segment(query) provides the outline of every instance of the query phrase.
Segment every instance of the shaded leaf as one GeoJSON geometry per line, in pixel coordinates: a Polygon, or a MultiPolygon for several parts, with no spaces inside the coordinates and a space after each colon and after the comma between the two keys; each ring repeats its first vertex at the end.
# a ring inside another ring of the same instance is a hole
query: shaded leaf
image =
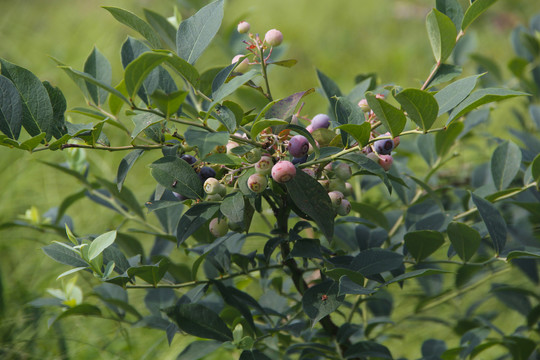
{"type": "Polygon", "coordinates": [[[302,297],[302,307],[309,318],[313,320],[313,326],[324,317],[335,311],[344,301],[344,295],[338,295],[339,289],[339,284],[330,280],[313,286],[306,290],[306,291],[302,297]]]}
{"type": "Polygon", "coordinates": [[[371,108],[377,117],[385,127],[389,130],[393,137],[397,136],[402,132],[404,128],[406,123],[406,119],[405,115],[402,111],[391,105],[383,99],[377,99],[373,93],[367,92],[365,95],[368,103],[371,108]]]}
{"type": "MultiPolygon", "coordinates": [[[[86,60],[84,67],[84,72],[90,75],[99,81],[107,85],[110,85],[112,80],[112,69],[110,64],[106,57],[95,47],[94,48],[86,60]]],[[[100,105],[105,103],[108,96],[108,92],[101,88],[99,88],[94,84],[87,82],[86,85],[88,92],[90,96],[96,105],[100,105]]]]}
{"type": "Polygon", "coordinates": [[[418,230],[420,231],[415,231],[405,234],[404,239],[407,249],[416,260],[418,262],[420,262],[436,251],[444,242],[444,238],[442,234],[438,231],[426,230],[418,230]]]}
{"type": "Polygon", "coordinates": [[[116,182],[118,189],[118,191],[121,191],[124,182],[130,169],[132,168],[136,160],[144,153],[144,149],[136,149],[131,151],[122,159],[120,163],[117,171],[116,182]]]}
{"type": "Polygon", "coordinates": [[[180,245],[201,226],[209,220],[216,214],[220,207],[219,203],[204,202],[202,203],[196,204],[186,211],[179,221],[177,231],[177,244],[180,245]]]}
{"type": "Polygon", "coordinates": [[[167,189],[192,199],[202,198],[204,194],[203,192],[202,183],[195,171],[187,162],[175,156],[167,156],[157,160],[149,165],[151,169],[151,173],[158,183],[167,189]]]}
{"type": "Polygon", "coordinates": [[[469,261],[476,252],[479,246],[481,241],[481,237],[479,233],[474,229],[463,223],[456,222],[452,222],[448,225],[447,230],[448,236],[451,242],[454,249],[460,258],[465,262],[469,261]]]}
{"type": "Polygon", "coordinates": [[[491,159],[491,173],[496,190],[503,190],[508,187],[519,171],[521,162],[522,154],[518,146],[511,141],[505,141],[496,148],[491,159]]]}
{"type": "Polygon", "coordinates": [[[473,193],[472,194],[472,199],[478,210],[479,214],[486,226],[492,240],[496,253],[498,254],[505,248],[507,233],[507,227],[504,219],[498,210],[488,201],[473,193]]]}
{"type": "Polygon", "coordinates": [[[407,113],[408,117],[412,119],[417,125],[425,131],[429,130],[431,128],[437,117],[439,112],[439,106],[434,96],[429,92],[412,88],[407,88],[394,95],[395,99],[400,103],[403,108],[407,113]]]}
{"type": "Polygon", "coordinates": [[[22,113],[22,102],[18,91],[14,84],[7,78],[1,75],[0,76],[0,130],[10,138],[13,139],[18,139],[22,125],[23,114],[22,113]]]}
{"type": "Polygon", "coordinates": [[[127,26],[131,28],[139,33],[149,41],[150,45],[154,48],[160,48],[161,42],[158,36],[149,24],[133,13],[129,11],[117,7],[107,6],[102,7],[111,13],[115,19],[127,26]]]}

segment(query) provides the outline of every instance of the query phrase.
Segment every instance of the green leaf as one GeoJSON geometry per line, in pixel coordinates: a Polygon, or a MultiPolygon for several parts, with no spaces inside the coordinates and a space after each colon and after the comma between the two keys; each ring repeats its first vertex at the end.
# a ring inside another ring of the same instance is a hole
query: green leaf
{"type": "Polygon", "coordinates": [[[206,202],[202,202],[194,205],[183,214],[179,221],[176,233],[178,246],[181,244],[198,229],[204,224],[215,216],[220,207],[220,203],[206,202]]]}
{"type": "Polygon", "coordinates": [[[161,37],[163,44],[172,50],[176,47],[175,41],[176,37],[176,29],[165,17],[160,14],[149,9],[143,9],[144,14],[147,21],[157,33],[161,37]]]}
{"type": "Polygon", "coordinates": [[[427,15],[426,24],[428,35],[434,56],[437,63],[442,63],[449,57],[456,43],[457,30],[454,24],[450,18],[436,9],[434,9],[427,15]]]}
{"type": "Polygon", "coordinates": [[[251,80],[259,74],[259,70],[251,70],[246,73],[240,76],[235,77],[228,82],[219,87],[215,93],[213,93],[213,101],[209,107],[212,108],[247,82],[251,80]]]}
{"type": "Polygon", "coordinates": [[[236,131],[237,125],[237,120],[235,114],[226,106],[222,106],[218,105],[217,107],[216,105],[216,112],[215,116],[217,120],[225,126],[229,133],[233,133],[236,131]]]}
{"type": "Polygon", "coordinates": [[[455,26],[457,30],[460,30],[464,14],[463,9],[460,4],[458,0],[436,0],[436,7],[439,11],[447,16],[451,19],[455,26]]]}
{"type": "Polygon", "coordinates": [[[22,111],[22,102],[18,91],[14,84],[7,78],[1,75],[0,76],[0,130],[10,138],[13,139],[18,139],[22,125],[23,114],[22,111]]]}
{"type": "Polygon", "coordinates": [[[302,307],[307,316],[313,320],[313,326],[323,318],[336,310],[344,301],[344,295],[339,295],[339,284],[330,280],[313,286],[306,290],[302,297],[302,307]]]}
{"type": "Polygon", "coordinates": [[[317,68],[317,76],[322,88],[324,94],[330,103],[330,108],[335,109],[337,98],[343,96],[339,88],[335,82],[319,70],[317,68]]]}
{"type": "Polygon", "coordinates": [[[451,124],[446,130],[438,132],[435,137],[435,148],[438,156],[442,156],[446,154],[456,142],[456,140],[463,130],[464,126],[463,122],[459,122],[451,124]]]}
{"type": "Polygon", "coordinates": [[[67,103],[65,98],[61,90],[57,87],[53,87],[48,81],[44,81],[43,84],[48,93],[49,97],[53,110],[52,133],[55,138],[59,139],[66,134],[65,114],[67,107],[67,103]]]}
{"type": "MultiPolygon", "coordinates": [[[[84,67],[84,72],[90,75],[99,81],[107,85],[110,85],[112,80],[112,69],[110,64],[106,57],[95,47],[86,60],[84,67]]],[[[104,104],[107,100],[108,92],[101,88],[99,88],[94,84],[87,82],[86,85],[88,92],[90,96],[96,105],[104,104]]]]}
{"type": "Polygon", "coordinates": [[[237,192],[232,195],[227,197],[221,202],[220,209],[221,213],[227,218],[229,222],[241,224],[243,228],[246,224],[244,224],[245,214],[246,202],[242,193],[241,192],[237,192]]]}
{"type": "Polygon", "coordinates": [[[121,191],[124,182],[130,169],[132,168],[136,160],[144,153],[144,149],[135,149],[127,154],[121,161],[117,170],[116,183],[119,191],[121,191]]]}
{"type": "Polygon", "coordinates": [[[88,266],[84,266],[86,267],[79,267],[73,268],[69,270],[64,272],[61,274],[57,276],[56,280],[60,280],[59,279],[74,273],[78,272],[82,270],[88,269],[88,266]]]}
{"type": "Polygon", "coordinates": [[[196,303],[183,303],[165,310],[166,314],[173,320],[181,330],[191,335],[203,338],[212,339],[224,342],[229,341],[233,339],[231,330],[227,326],[225,322],[213,311],[203,305],[196,303]]]}
{"type": "Polygon", "coordinates": [[[498,0],[475,0],[465,12],[461,26],[461,30],[465,31],[470,24],[482,13],[489,7],[494,4],[498,0]]]}
{"type": "Polygon", "coordinates": [[[530,250],[513,250],[515,251],[510,251],[507,256],[506,260],[509,261],[513,259],[519,258],[528,259],[540,259],[540,250],[534,250],[536,251],[530,250]]]}
{"type": "Polygon", "coordinates": [[[1,74],[12,82],[19,94],[22,101],[22,125],[31,136],[36,136],[45,131],[47,140],[51,139],[53,132],[53,111],[47,90],[36,76],[28,70],[6,61],[0,58],[1,74]]]}
{"type": "Polygon", "coordinates": [[[316,180],[301,170],[297,169],[296,176],[289,181],[285,183],[288,193],[295,205],[303,212],[311,217],[319,227],[321,231],[329,241],[332,239],[334,230],[334,211],[330,200],[324,187],[316,180]]]}
{"type": "Polygon", "coordinates": [[[352,210],[359,213],[364,218],[380,226],[385,229],[389,230],[390,228],[388,221],[386,217],[383,212],[379,210],[376,206],[373,206],[367,203],[363,203],[359,202],[351,201],[352,210]]]}
{"type": "Polygon", "coordinates": [[[205,157],[203,160],[206,162],[214,164],[227,165],[237,166],[242,165],[242,161],[239,157],[223,153],[216,153],[205,157]]]}
{"type": "Polygon", "coordinates": [[[443,270],[437,269],[431,269],[427,268],[429,269],[424,269],[414,270],[397,276],[386,282],[385,285],[388,285],[394,283],[399,282],[410,279],[437,274],[450,273],[450,271],[443,270]]]}
{"type": "Polygon", "coordinates": [[[146,112],[142,112],[131,118],[135,126],[131,134],[132,139],[135,139],[142,132],[149,127],[160,122],[164,121],[163,117],[153,113],[146,112]]]}
{"type": "Polygon", "coordinates": [[[217,350],[222,344],[221,342],[213,340],[207,341],[202,341],[200,340],[191,342],[186,346],[178,356],[175,360],[197,360],[201,359],[217,350]]]}
{"type": "Polygon", "coordinates": [[[149,165],[151,169],[151,173],[158,183],[170,191],[176,192],[188,198],[194,199],[201,198],[204,196],[201,180],[200,179],[193,168],[185,161],[175,156],[166,156],[157,160],[149,165]]]}
{"type": "Polygon", "coordinates": [[[458,255],[464,262],[468,262],[476,252],[479,246],[481,241],[481,237],[479,233],[474,229],[463,223],[457,222],[452,222],[448,225],[447,230],[448,236],[452,245],[454,249],[458,255]]]}
{"type": "Polygon", "coordinates": [[[425,89],[428,89],[432,87],[449,81],[459,76],[462,72],[462,68],[457,65],[445,64],[441,64],[439,68],[436,70],[435,74],[429,82],[425,89]]]}
{"type": "Polygon", "coordinates": [[[335,128],[346,132],[352,136],[358,143],[360,147],[364,147],[368,143],[371,131],[371,124],[365,122],[360,125],[356,124],[347,124],[341,125],[335,128]]]}
{"type": "Polygon", "coordinates": [[[501,101],[510,98],[518,96],[528,96],[528,94],[521,92],[507,89],[493,88],[486,88],[475,91],[471,94],[456,107],[454,109],[451,113],[447,121],[447,125],[451,123],[455,119],[460,117],[466,114],[484,104],[501,101]]]}
{"type": "Polygon", "coordinates": [[[370,276],[393,270],[403,265],[403,255],[397,253],[389,250],[377,248],[371,248],[361,252],[354,258],[349,267],[353,270],[358,272],[364,276],[370,276]]]}
{"type": "Polygon", "coordinates": [[[98,317],[102,315],[101,310],[97,306],[89,304],[80,304],[69,308],[54,319],[54,322],[67,317],[72,316],[98,316],[98,317]]]}
{"type": "Polygon", "coordinates": [[[339,277],[339,295],[349,294],[360,295],[370,295],[376,292],[377,290],[367,288],[350,279],[347,275],[339,277]]]}
{"type": "Polygon", "coordinates": [[[132,61],[125,67],[124,80],[127,92],[130,97],[133,98],[143,83],[146,78],[154,68],[164,63],[166,63],[187,81],[196,88],[198,86],[199,78],[199,73],[194,67],[172,52],[167,50],[156,50],[149,52],[145,52],[132,61]]]}
{"type": "Polygon", "coordinates": [[[211,132],[201,129],[193,127],[189,127],[184,134],[186,140],[190,146],[196,146],[198,149],[199,155],[202,159],[208,154],[214,150],[216,146],[226,145],[229,139],[229,132],[211,132]]]}
{"type": "Polygon", "coordinates": [[[46,137],[46,135],[44,132],[31,138],[19,144],[21,149],[30,151],[37,147],[46,137]]]}
{"type": "Polygon", "coordinates": [[[131,28],[139,33],[149,41],[150,45],[154,48],[160,48],[161,42],[158,36],[154,31],[150,25],[133,13],[129,11],[117,7],[105,6],[103,8],[110,12],[116,20],[131,28]]]}
{"type": "Polygon", "coordinates": [[[119,91],[111,86],[100,81],[96,79],[89,74],[75,70],[68,66],[60,66],[60,68],[64,70],[76,83],[80,83],[77,81],[80,79],[95,85],[105,90],[114,95],[128,104],[130,104],[129,100],[119,91]]]}
{"type": "Polygon", "coordinates": [[[284,120],[272,119],[265,119],[263,120],[257,121],[257,122],[253,124],[250,135],[252,139],[256,139],[259,134],[265,129],[271,126],[282,125],[288,125],[288,122],[284,120]]]}
{"type": "Polygon", "coordinates": [[[412,119],[417,125],[425,131],[430,129],[438,116],[439,108],[438,104],[434,96],[429,92],[412,88],[408,88],[394,95],[394,98],[400,103],[402,107],[407,113],[408,117],[412,119]]]}
{"type": "Polygon", "coordinates": [[[127,271],[128,276],[131,278],[136,276],[148,283],[156,286],[166,273],[170,264],[170,263],[166,258],[162,258],[157,264],[153,265],[143,265],[134,267],[130,267],[127,271]]]}
{"type": "Polygon", "coordinates": [[[389,130],[393,137],[399,136],[399,135],[403,130],[405,126],[406,122],[406,116],[402,111],[391,105],[387,102],[381,99],[377,99],[372,92],[367,92],[365,95],[368,103],[371,108],[374,112],[377,117],[385,127],[389,130]]]}
{"type": "Polygon", "coordinates": [[[212,93],[212,97],[215,97],[215,93],[225,84],[233,72],[233,71],[237,65],[237,63],[233,63],[222,69],[215,75],[211,85],[212,93]]]}
{"type": "Polygon", "coordinates": [[[503,190],[508,187],[519,171],[522,157],[521,151],[517,145],[511,141],[505,141],[496,148],[491,159],[491,173],[496,190],[503,190]]]}
{"type": "Polygon", "coordinates": [[[343,355],[346,359],[353,358],[358,358],[373,357],[381,359],[393,359],[393,358],[388,348],[383,345],[373,341],[362,341],[352,345],[347,349],[343,355]]]}
{"type": "Polygon", "coordinates": [[[390,181],[386,172],[382,169],[380,165],[368,158],[364,155],[360,153],[349,153],[345,155],[340,157],[340,159],[351,161],[355,163],[362,168],[371,173],[379,177],[383,182],[387,188],[390,193],[392,189],[390,181]]]}
{"type": "Polygon", "coordinates": [[[295,93],[287,97],[274,102],[265,114],[264,117],[267,119],[278,119],[285,120],[293,115],[297,106],[301,99],[310,94],[314,92],[314,89],[308,89],[310,90],[295,93]]]}
{"type": "Polygon", "coordinates": [[[88,251],[88,257],[89,261],[93,260],[99,255],[108,247],[113,244],[113,243],[116,238],[117,232],[115,231],[110,231],[103,234],[94,239],[90,245],[88,251]]]}
{"type": "Polygon", "coordinates": [[[417,263],[419,263],[437,250],[444,242],[444,238],[442,234],[438,231],[426,230],[421,230],[417,231],[409,232],[404,236],[405,245],[410,254],[415,258],[417,263]]]}
{"type": "Polygon", "coordinates": [[[499,254],[505,248],[507,233],[507,228],[505,220],[500,213],[491,203],[475,194],[472,192],[472,199],[477,208],[481,218],[485,224],[494,246],[496,253],[499,254]]]}
{"type": "MultiPolygon", "coordinates": [[[[341,126],[346,125],[359,125],[365,123],[365,117],[364,112],[360,109],[358,105],[353,103],[346,97],[338,97],[335,106],[335,115],[338,122],[341,126]]],[[[341,132],[342,140],[344,145],[347,145],[349,142],[346,131],[345,133],[341,132]]],[[[362,130],[367,128],[365,126],[362,130]]]]}
{"type": "Polygon", "coordinates": [[[189,18],[181,22],[176,35],[176,40],[177,52],[179,56],[193,65],[213,39],[221,25],[223,14],[223,0],[218,0],[207,5],[201,9],[195,14],[189,18]]]}
{"type": "Polygon", "coordinates": [[[531,172],[533,180],[534,181],[537,183],[537,189],[540,185],[540,154],[534,158],[534,159],[531,165],[531,172]]]}
{"type": "Polygon", "coordinates": [[[157,106],[160,111],[168,117],[171,115],[176,113],[184,102],[189,92],[180,90],[169,93],[167,93],[160,89],[156,89],[150,96],[153,104],[157,106]]]}
{"type": "Polygon", "coordinates": [[[297,64],[298,61],[295,59],[285,59],[287,60],[271,61],[271,60],[266,63],[269,65],[274,65],[290,68],[297,64]]]}
{"type": "Polygon", "coordinates": [[[43,252],[48,256],[54,260],[60,263],[71,266],[76,267],[85,267],[89,265],[83,260],[75,249],[70,249],[57,243],[53,243],[42,248],[43,252]]]}
{"type": "Polygon", "coordinates": [[[434,96],[438,103],[439,107],[438,116],[439,116],[451,110],[462,102],[472,91],[476,85],[477,79],[484,74],[478,74],[454,82],[450,84],[435,94],[434,96]]]}

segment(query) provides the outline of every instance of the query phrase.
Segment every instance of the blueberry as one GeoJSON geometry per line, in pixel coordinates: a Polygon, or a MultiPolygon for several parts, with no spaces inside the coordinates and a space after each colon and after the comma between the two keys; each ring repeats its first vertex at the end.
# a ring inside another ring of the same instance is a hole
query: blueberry
{"type": "Polygon", "coordinates": [[[194,156],[187,154],[183,154],[180,158],[188,163],[188,164],[193,165],[197,160],[194,156]]]}
{"type": "Polygon", "coordinates": [[[315,130],[322,128],[328,128],[330,125],[330,117],[325,114],[318,114],[313,117],[313,118],[311,122],[312,129],[315,130]]]}
{"type": "Polygon", "coordinates": [[[298,158],[296,158],[296,157],[292,159],[292,163],[293,165],[305,163],[307,161],[308,155],[305,155],[305,156],[298,158]]]}
{"type": "Polygon", "coordinates": [[[309,142],[306,137],[305,137],[301,135],[294,135],[289,141],[288,150],[291,155],[296,158],[301,158],[305,156],[308,152],[309,150],[309,142]]]}
{"type": "Polygon", "coordinates": [[[279,183],[285,183],[291,180],[296,174],[296,168],[292,163],[288,161],[282,160],[275,164],[272,168],[271,173],[273,180],[279,183]]]}
{"type": "Polygon", "coordinates": [[[390,155],[392,151],[394,148],[394,143],[392,139],[382,139],[374,142],[374,150],[380,155],[390,155]]]}
{"type": "Polygon", "coordinates": [[[204,166],[200,168],[198,175],[202,182],[204,182],[209,178],[215,177],[216,175],[216,171],[210,167],[206,166],[204,166]]]}

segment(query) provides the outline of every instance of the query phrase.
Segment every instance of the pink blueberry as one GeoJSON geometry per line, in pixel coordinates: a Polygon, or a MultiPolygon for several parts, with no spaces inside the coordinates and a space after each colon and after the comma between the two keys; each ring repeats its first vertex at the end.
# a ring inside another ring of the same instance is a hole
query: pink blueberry
{"type": "Polygon", "coordinates": [[[265,40],[267,44],[273,47],[279,46],[282,43],[283,39],[283,35],[279,30],[275,29],[270,29],[265,35],[265,40]]]}
{"type": "Polygon", "coordinates": [[[240,21],[238,25],[237,26],[237,31],[242,34],[247,33],[250,29],[250,25],[248,22],[244,21],[240,21]]]}
{"type": "Polygon", "coordinates": [[[251,175],[248,179],[247,183],[248,187],[252,192],[257,193],[262,193],[266,188],[268,184],[267,177],[261,174],[256,173],[251,175]]]}
{"type": "Polygon", "coordinates": [[[273,180],[279,183],[285,183],[289,181],[296,176],[296,169],[294,165],[290,161],[282,160],[275,164],[272,168],[271,173],[273,180]]]}

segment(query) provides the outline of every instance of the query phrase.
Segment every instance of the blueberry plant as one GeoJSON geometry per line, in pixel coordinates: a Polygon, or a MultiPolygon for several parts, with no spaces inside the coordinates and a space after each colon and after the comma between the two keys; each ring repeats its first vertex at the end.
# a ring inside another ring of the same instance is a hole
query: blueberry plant
{"type": "Polygon", "coordinates": [[[42,162],[79,182],[82,190],[63,199],[44,221],[18,220],[3,226],[26,226],[57,234],[57,240],[42,249],[47,256],[70,267],[58,277],[65,285],[32,305],[56,307],[53,323],[70,316],[111,317],[126,324],[161,329],[170,343],[177,334],[194,337],[177,359],[199,359],[216,352],[243,359],[354,359],[407,357],[396,343],[404,332],[441,324],[454,336],[421,333],[421,359],[472,358],[486,351],[498,358],[537,359],[540,326],[539,259],[540,105],[540,16],[534,17],[529,27],[517,27],[512,36],[516,57],[508,64],[514,81],[504,84],[485,71],[497,66],[487,57],[471,56],[481,70],[477,74],[461,76],[470,26],[494,1],[476,0],[463,9],[457,0],[438,1],[425,20],[435,62],[424,81],[414,88],[378,84],[375,75],[358,76],[356,86],[346,95],[322,70],[315,73],[328,104],[327,113],[309,114],[303,110],[315,89],[291,89],[292,94],[276,99],[271,90],[270,70],[274,67],[293,68],[297,61],[281,58],[280,46],[288,37],[276,28],[258,34],[246,20],[240,22],[230,38],[244,50],[231,61],[206,70],[196,67],[198,59],[219,31],[224,13],[224,0],[212,2],[176,26],[152,10],[145,12],[146,20],[122,8],[104,7],[117,20],[142,35],[140,39],[129,37],[121,47],[122,82],[112,85],[111,63],[94,47],[81,71],[54,60],[81,89],[89,105],[74,110],[93,119],[89,124],[72,123],[66,119],[66,102],[61,90],[9,61],[0,58],[0,145],[32,152],[59,151],[66,153],[67,163],[42,162]],[[99,234],[80,234],[69,213],[71,205],[85,197],[117,214],[118,225],[99,234]],[[490,119],[489,105],[511,98],[518,107],[512,115],[518,124],[511,133],[520,143],[475,131],[490,119]],[[141,205],[125,183],[134,164],[147,158],[149,153],[162,155],[147,164],[156,186],[137,190],[149,199],[141,205]],[[110,179],[94,176],[85,156],[92,151],[126,152],[110,179]],[[498,315],[485,304],[496,298],[502,313],[506,310],[520,316],[512,328],[497,323],[498,315]],[[486,163],[467,163],[467,151],[484,152],[486,163]],[[90,297],[76,283],[83,276],[94,284],[90,297]],[[265,106],[253,105],[246,93],[258,94],[265,106]],[[128,299],[132,292],[145,293],[144,303],[128,299]],[[529,283],[513,282],[508,273],[525,277],[529,283]],[[143,251],[149,238],[154,242],[150,256],[143,251]],[[405,292],[408,306],[395,306],[405,292]],[[422,324],[413,330],[403,323],[422,324]]]}

